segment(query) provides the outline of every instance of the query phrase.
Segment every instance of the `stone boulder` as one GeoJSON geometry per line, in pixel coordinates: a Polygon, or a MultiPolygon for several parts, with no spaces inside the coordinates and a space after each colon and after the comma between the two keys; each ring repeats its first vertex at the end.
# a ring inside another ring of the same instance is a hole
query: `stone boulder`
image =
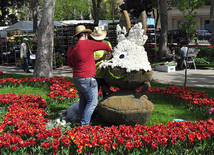
{"type": "Polygon", "coordinates": [[[105,98],[99,103],[97,108],[98,110],[99,115],[106,121],[112,124],[117,125],[123,124],[127,125],[131,125],[140,124],[142,125],[146,123],[153,111],[154,107],[153,103],[149,101],[147,96],[145,95],[138,99],[132,94],[128,91],[124,90],[121,90],[105,98]]]}

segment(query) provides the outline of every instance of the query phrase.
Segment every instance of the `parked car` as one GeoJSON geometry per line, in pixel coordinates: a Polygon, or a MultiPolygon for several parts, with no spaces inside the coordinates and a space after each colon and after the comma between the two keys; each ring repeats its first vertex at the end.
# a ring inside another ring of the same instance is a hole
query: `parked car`
{"type": "Polygon", "coordinates": [[[188,40],[186,32],[181,30],[171,30],[167,31],[167,33],[168,43],[175,43],[180,44],[181,42],[187,44],[188,44],[188,40]]]}
{"type": "Polygon", "coordinates": [[[208,42],[211,38],[211,33],[208,32],[208,30],[197,30],[198,39],[201,40],[208,40],[208,42]]]}
{"type": "MultiPolygon", "coordinates": [[[[188,40],[186,32],[185,32],[181,30],[170,30],[168,31],[167,32],[167,37],[168,43],[175,43],[180,44],[181,42],[187,44],[188,44],[188,40]]],[[[160,31],[157,31],[156,33],[156,37],[157,43],[159,43],[160,37],[160,31]]]]}

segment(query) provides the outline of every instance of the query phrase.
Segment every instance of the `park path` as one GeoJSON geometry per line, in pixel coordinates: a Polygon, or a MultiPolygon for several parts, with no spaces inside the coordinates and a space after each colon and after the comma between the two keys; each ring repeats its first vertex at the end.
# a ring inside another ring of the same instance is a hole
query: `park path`
{"type": "MultiPolygon", "coordinates": [[[[187,86],[200,87],[205,87],[214,88],[214,69],[212,68],[208,68],[210,69],[195,69],[197,70],[192,69],[188,69],[187,74],[187,86]]],[[[153,80],[155,80],[160,83],[167,84],[183,86],[185,77],[185,70],[180,70],[173,72],[168,72],[170,73],[165,72],[161,72],[159,71],[153,70],[153,77],[152,75],[153,80]]],[[[32,75],[34,73],[25,73],[21,68],[14,65],[15,66],[8,66],[0,65],[0,71],[3,71],[3,73],[20,74],[28,74],[32,75]]],[[[53,70],[53,75],[56,76],[60,76],[71,77],[73,76],[71,67],[66,66],[64,66],[53,70]]],[[[30,69],[31,72],[33,72],[33,69],[30,69]]]]}

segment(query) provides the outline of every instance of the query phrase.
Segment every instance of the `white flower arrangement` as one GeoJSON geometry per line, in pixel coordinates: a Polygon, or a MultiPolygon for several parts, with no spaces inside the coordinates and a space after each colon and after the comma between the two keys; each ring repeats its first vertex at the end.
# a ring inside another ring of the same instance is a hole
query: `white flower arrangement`
{"type": "Polygon", "coordinates": [[[108,60],[106,60],[102,63],[100,64],[100,68],[113,67],[111,68],[118,67],[125,68],[127,72],[144,70],[145,71],[149,71],[151,70],[151,66],[148,60],[147,53],[144,47],[143,46],[147,40],[149,36],[144,35],[144,30],[142,29],[142,25],[143,24],[139,23],[133,26],[130,30],[128,35],[126,38],[126,32],[125,28],[121,29],[119,25],[117,25],[117,37],[118,43],[114,49],[114,51],[112,54],[112,59],[108,60]]]}

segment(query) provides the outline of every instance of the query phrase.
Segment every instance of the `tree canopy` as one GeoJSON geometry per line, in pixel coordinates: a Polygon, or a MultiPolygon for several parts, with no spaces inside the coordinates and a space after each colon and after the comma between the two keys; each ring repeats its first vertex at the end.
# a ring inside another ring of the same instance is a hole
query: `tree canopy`
{"type": "MultiPolygon", "coordinates": [[[[1,0],[0,3],[0,12],[1,10],[0,19],[0,25],[4,26],[6,22],[11,23],[17,22],[17,17],[13,11],[14,10],[18,10],[24,6],[24,4],[26,4],[30,2],[30,0],[1,0]],[[8,9],[10,8],[11,10],[8,9]],[[11,11],[12,9],[12,13],[11,11]]],[[[20,13],[19,11],[18,13],[20,13]]]]}
{"type": "Polygon", "coordinates": [[[82,19],[89,19],[90,14],[92,9],[90,1],[86,0],[56,0],[55,10],[54,19],[55,20],[68,20],[77,19],[75,20],[82,19]]]}

